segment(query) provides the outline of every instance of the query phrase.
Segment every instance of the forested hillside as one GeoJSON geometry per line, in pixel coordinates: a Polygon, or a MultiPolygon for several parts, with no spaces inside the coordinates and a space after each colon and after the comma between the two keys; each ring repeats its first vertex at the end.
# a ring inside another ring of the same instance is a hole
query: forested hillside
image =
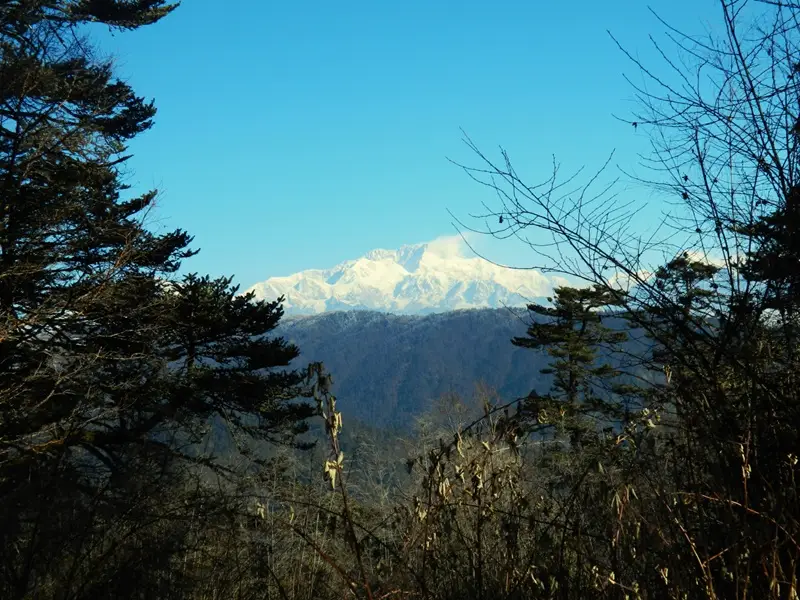
{"type": "MultiPolygon", "coordinates": [[[[158,193],[131,185],[128,167],[134,141],[153,126],[156,110],[95,46],[92,34],[135,35],[184,10],[163,0],[1,0],[0,5],[0,598],[14,600],[330,600],[344,598],[372,600],[798,600],[800,585],[800,5],[770,0],[719,0],[716,26],[695,37],[654,18],[667,34],[650,38],[662,63],[651,65],[618,43],[637,75],[628,79],[637,103],[624,126],[650,143],[643,176],[619,170],[653,195],[621,197],[610,157],[598,170],[565,174],[556,161],[546,179],[527,183],[504,149],[494,158],[465,137],[476,164],[458,164],[489,196],[464,228],[529,248],[531,267],[581,285],[557,285],[545,303],[531,303],[525,311],[475,310],[416,317],[354,311],[285,320],[281,299],[240,292],[232,278],[192,273],[196,249],[191,234],[152,219],[158,193]],[[648,231],[639,213],[652,201],[664,205],[663,220],[648,231]]],[[[242,14],[221,11],[223,4],[192,3],[221,30],[242,14]]],[[[210,96],[239,111],[243,104],[216,89],[210,96]]],[[[475,287],[469,301],[494,295],[492,286],[475,287]]],[[[203,51],[235,47],[200,38],[203,51]]],[[[594,132],[572,131],[578,150],[594,132]]],[[[594,91],[585,71],[568,74],[594,91]]],[[[292,207],[292,219],[313,213],[292,207]]],[[[202,149],[219,158],[219,146],[202,149]]]]}
{"type": "MultiPolygon", "coordinates": [[[[505,308],[467,310],[424,316],[393,315],[368,311],[333,312],[311,317],[285,319],[275,331],[302,349],[296,365],[304,366],[310,362],[322,361],[334,376],[339,404],[344,414],[374,426],[387,426],[409,430],[416,417],[430,410],[435,401],[445,395],[470,397],[479,385],[495,391],[503,398],[513,399],[525,396],[532,392],[547,393],[552,382],[552,376],[539,372],[549,364],[550,358],[545,352],[530,352],[511,344],[512,339],[524,334],[533,317],[524,310],[505,308]]],[[[629,352],[640,351],[647,346],[639,331],[626,342],[629,352]]],[[[610,326],[622,329],[629,325],[622,319],[610,317],[606,320],[610,326]]],[[[619,366],[626,359],[618,355],[609,359],[619,366]]]]}
{"type": "Polygon", "coordinates": [[[413,419],[429,409],[433,401],[448,393],[466,396],[472,394],[478,382],[500,391],[504,397],[520,397],[533,390],[546,391],[546,378],[537,371],[545,365],[546,357],[514,348],[509,340],[526,332],[525,311],[496,309],[462,311],[426,316],[401,316],[363,311],[329,313],[318,316],[285,320],[278,331],[301,349],[300,361],[323,361],[334,376],[337,393],[344,413],[374,425],[410,425],[413,419]]]}

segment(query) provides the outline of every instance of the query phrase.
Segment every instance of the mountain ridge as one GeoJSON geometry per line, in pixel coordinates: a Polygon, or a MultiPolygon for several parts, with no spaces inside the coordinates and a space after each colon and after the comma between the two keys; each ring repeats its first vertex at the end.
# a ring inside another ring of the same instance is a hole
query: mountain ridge
{"type": "Polygon", "coordinates": [[[282,321],[274,332],[300,348],[301,355],[292,366],[303,369],[309,362],[321,361],[332,374],[338,402],[345,416],[379,427],[391,426],[406,429],[441,396],[452,393],[466,398],[472,395],[476,384],[481,383],[509,398],[527,395],[533,389],[544,393],[550,381],[538,372],[548,360],[544,354],[513,346],[511,338],[525,334],[529,319],[524,309],[470,309],[424,315],[399,315],[370,311],[336,311],[315,315],[290,317],[282,321]]]}
{"type": "MultiPolygon", "coordinates": [[[[472,397],[477,383],[495,391],[506,401],[525,396],[534,391],[543,395],[551,390],[552,375],[540,373],[553,359],[544,349],[535,350],[514,346],[511,340],[515,337],[525,336],[530,322],[542,318],[518,308],[490,309],[461,310],[424,315],[400,315],[371,311],[337,311],[305,316],[290,316],[282,320],[274,332],[300,348],[300,355],[291,366],[302,370],[310,362],[322,361],[332,376],[338,403],[345,416],[376,427],[388,427],[408,430],[416,418],[432,408],[436,400],[451,393],[464,398],[472,397]]],[[[644,356],[651,344],[641,331],[632,329],[621,315],[609,315],[604,324],[615,330],[629,332],[624,354],[611,355],[607,349],[599,349],[600,359],[622,367],[628,356],[644,356]]],[[[649,378],[645,371],[640,373],[635,365],[623,368],[649,378]]]]}
{"type": "Polygon", "coordinates": [[[546,277],[538,271],[513,269],[496,265],[478,256],[466,257],[465,244],[460,238],[441,238],[432,242],[402,246],[397,250],[375,249],[356,259],[344,261],[329,269],[310,269],[282,277],[272,277],[249,288],[257,298],[271,300],[281,296],[285,298],[283,305],[286,315],[308,315],[340,310],[369,310],[400,314],[432,314],[462,309],[515,307],[542,301],[551,294],[554,285],[564,285],[566,281],[558,277],[546,277]]]}

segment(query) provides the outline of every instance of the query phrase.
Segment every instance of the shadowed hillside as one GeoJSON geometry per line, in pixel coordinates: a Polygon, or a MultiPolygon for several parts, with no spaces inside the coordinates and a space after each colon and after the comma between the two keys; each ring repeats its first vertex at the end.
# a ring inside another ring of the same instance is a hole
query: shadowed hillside
{"type": "Polygon", "coordinates": [[[280,326],[280,334],[303,349],[296,365],[303,366],[311,361],[323,361],[334,376],[337,394],[343,414],[379,426],[406,426],[410,418],[424,412],[433,400],[448,392],[469,396],[478,382],[483,382],[507,398],[525,395],[533,389],[543,392],[547,390],[547,379],[538,372],[546,365],[545,355],[514,347],[509,340],[525,333],[528,316],[524,310],[488,309],[460,311],[426,316],[400,316],[366,311],[338,312],[309,317],[289,319],[280,326]]]}

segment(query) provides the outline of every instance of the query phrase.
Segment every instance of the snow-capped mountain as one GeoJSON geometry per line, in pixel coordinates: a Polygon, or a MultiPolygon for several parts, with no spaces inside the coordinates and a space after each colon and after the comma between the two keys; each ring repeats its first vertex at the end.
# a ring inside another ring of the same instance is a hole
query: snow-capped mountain
{"type": "Polygon", "coordinates": [[[468,308],[519,306],[544,297],[551,293],[553,285],[563,283],[559,278],[549,279],[537,271],[511,269],[498,266],[478,257],[467,257],[463,243],[459,238],[444,238],[427,243],[404,246],[397,250],[372,250],[361,258],[346,261],[332,268],[307,270],[285,277],[273,277],[255,285],[251,289],[257,297],[270,300],[285,295],[284,308],[287,314],[312,314],[335,310],[365,309],[402,314],[426,314],[468,308]]]}

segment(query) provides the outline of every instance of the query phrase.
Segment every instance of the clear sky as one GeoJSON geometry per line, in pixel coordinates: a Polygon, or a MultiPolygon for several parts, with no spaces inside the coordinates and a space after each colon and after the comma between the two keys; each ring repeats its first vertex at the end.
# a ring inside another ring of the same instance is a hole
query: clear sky
{"type": "MultiPolygon", "coordinates": [[[[598,167],[614,149],[618,165],[630,166],[645,146],[644,136],[612,117],[631,113],[633,93],[622,74],[642,79],[608,36],[607,29],[643,60],[656,60],[647,36],[665,31],[642,2],[631,0],[512,1],[508,0],[349,0],[344,2],[252,0],[184,0],[183,5],[161,23],[132,33],[98,34],[102,48],[117,57],[119,71],[141,94],[154,99],[159,109],[155,127],[135,142],[129,182],[137,188],[155,186],[163,191],[155,218],[160,226],[185,228],[194,234],[202,253],[187,263],[188,270],[215,275],[231,274],[245,287],[264,279],[305,269],[328,267],[377,247],[392,248],[455,233],[448,210],[466,218],[491,196],[446,159],[477,163],[461,140],[461,127],[488,153],[505,146],[521,174],[532,182],[548,174],[553,153],[567,167],[598,167]]],[[[700,34],[720,21],[717,0],[658,0],[650,6],[671,24],[700,34]]],[[[518,246],[491,244],[492,258],[521,265],[528,259],[518,246]]]]}

